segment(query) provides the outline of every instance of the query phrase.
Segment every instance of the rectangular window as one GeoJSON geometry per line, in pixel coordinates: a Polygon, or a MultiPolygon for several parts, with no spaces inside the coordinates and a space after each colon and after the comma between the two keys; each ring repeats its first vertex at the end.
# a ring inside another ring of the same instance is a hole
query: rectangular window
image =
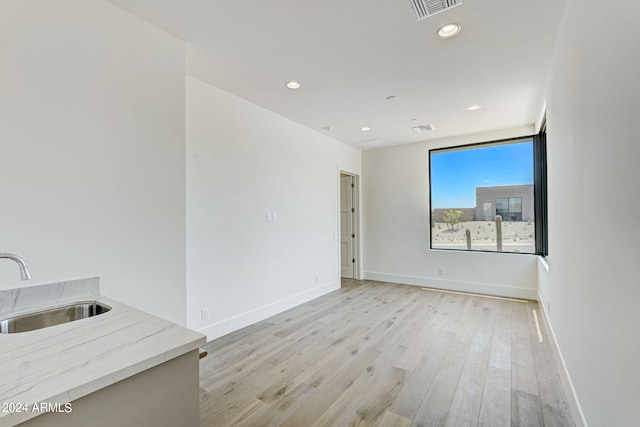
{"type": "Polygon", "coordinates": [[[534,183],[534,174],[537,178],[539,168],[534,166],[534,136],[518,139],[431,150],[429,154],[431,219],[430,248],[436,249],[521,253],[534,254],[539,253],[536,231],[537,192],[534,183]]]}
{"type": "Polygon", "coordinates": [[[522,197],[517,197],[515,198],[504,198],[496,199],[496,215],[500,215],[504,219],[515,221],[522,221],[522,197]]]}

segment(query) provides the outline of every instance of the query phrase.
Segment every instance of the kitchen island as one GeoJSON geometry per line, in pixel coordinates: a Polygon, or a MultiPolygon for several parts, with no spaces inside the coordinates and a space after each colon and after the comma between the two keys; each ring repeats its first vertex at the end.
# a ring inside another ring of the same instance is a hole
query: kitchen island
{"type": "Polygon", "coordinates": [[[80,301],[96,301],[111,308],[108,312],[83,319],[26,332],[0,334],[0,427],[19,425],[27,427],[48,426],[195,426],[199,425],[199,409],[198,348],[207,341],[204,335],[141,311],[100,295],[98,278],[92,278],[11,290],[0,290],[0,318],[80,301]]]}

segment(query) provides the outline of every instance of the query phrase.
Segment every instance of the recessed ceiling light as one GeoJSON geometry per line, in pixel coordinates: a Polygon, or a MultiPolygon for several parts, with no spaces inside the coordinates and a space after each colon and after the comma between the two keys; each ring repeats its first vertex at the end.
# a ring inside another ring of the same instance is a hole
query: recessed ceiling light
{"type": "Polygon", "coordinates": [[[364,132],[367,132],[371,130],[371,128],[367,127],[362,127],[360,130],[364,132]]]}
{"type": "Polygon", "coordinates": [[[461,26],[458,24],[454,23],[450,23],[450,24],[445,25],[438,30],[438,36],[443,39],[446,39],[451,38],[457,35],[461,30],[461,26]]]}
{"type": "Polygon", "coordinates": [[[468,111],[475,111],[481,109],[479,108],[483,108],[479,105],[474,105],[476,104],[472,105],[468,107],[467,108],[468,111]]]}
{"type": "Polygon", "coordinates": [[[290,81],[285,85],[290,89],[294,89],[292,90],[298,89],[301,87],[300,83],[296,81],[290,81]]]}

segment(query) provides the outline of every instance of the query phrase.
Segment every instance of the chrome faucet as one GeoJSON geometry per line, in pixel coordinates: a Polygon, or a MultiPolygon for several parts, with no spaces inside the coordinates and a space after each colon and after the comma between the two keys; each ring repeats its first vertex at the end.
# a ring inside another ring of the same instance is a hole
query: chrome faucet
{"type": "Polygon", "coordinates": [[[27,280],[31,279],[31,275],[24,260],[20,257],[14,254],[6,253],[0,253],[0,258],[4,258],[13,260],[19,265],[21,280],[27,280]]]}

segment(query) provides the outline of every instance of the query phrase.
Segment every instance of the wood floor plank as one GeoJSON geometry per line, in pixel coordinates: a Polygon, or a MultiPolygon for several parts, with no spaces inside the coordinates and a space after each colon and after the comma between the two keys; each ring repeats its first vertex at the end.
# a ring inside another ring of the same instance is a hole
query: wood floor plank
{"type": "Polygon", "coordinates": [[[298,341],[293,345],[285,349],[286,350],[285,357],[281,354],[274,355],[272,358],[265,360],[265,363],[272,363],[274,371],[278,372],[278,380],[271,381],[256,397],[265,402],[269,403],[282,397],[289,390],[297,386],[308,379],[312,374],[320,370],[320,367],[328,365],[332,359],[340,364],[344,362],[335,357],[335,339],[329,336],[306,345],[302,344],[298,341]]]}
{"type": "Polygon", "coordinates": [[[542,411],[539,397],[519,390],[512,390],[512,426],[516,427],[540,427],[544,426],[542,411]]]}
{"type": "Polygon", "coordinates": [[[487,427],[507,427],[511,425],[511,373],[509,370],[488,366],[486,374],[480,411],[478,419],[478,426],[487,427]]]}
{"type": "Polygon", "coordinates": [[[454,338],[454,333],[444,330],[440,330],[434,338],[433,342],[423,356],[418,365],[411,373],[390,409],[393,412],[405,418],[413,420],[425,400],[425,397],[433,380],[437,374],[446,353],[454,338]]]}
{"type": "Polygon", "coordinates": [[[223,348],[228,345],[234,345],[243,338],[260,330],[273,326],[273,322],[263,321],[265,322],[260,322],[242,329],[235,331],[217,339],[209,342],[202,347],[211,354],[218,350],[223,348]]]}
{"type": "MultiPolygon", "coordinates": [[[[534,339],[532,344],[534,360],[535,363],[544,423],[548,427],[571,427],[575,425],[569,411],[569,404],[563,392],[562,382],[558,367],[561,363],[556,359],[548,332],[548,328],[544,321],[544,316],[539,314],[538,318],[543,340],[541,343],[534,339]]],[[[534,309],[540,314],[540,309],[537,303],[532,302],[527,304],[529,319],[530,334],[535,337],[537,332],[532,314],[534,309]]]]}
{"type": "Polygon", "coordinates": [[[511,425],[511,330],[512,326],[511,319],[511,303],[504,301],[500,301],[495,323],[487,372],[485,378],[481,408],[477,425],[484,427],[505,427],[511,425]]]}
{"type": "Polygon", "coordinates": [[[319,415],[323,413],[343,395],[360,375],[364,373],[371,362],[378,356],[378,352],[374,350],[366,350],[337,370],[333,376],[323,384],[318,387],[319,391],[314,398],[313,405],[309,405],[301,406],[287,417],[286,424],[296,426],[310,425],[312,420],[315,420],[319,415]]]}
{"type": "MultiPolygon", "coordinates": [[[[245,425],[249,420],[262,418],[261,414],[265,412],[268,407],[268,405],[258,399],[254,399],[240,410],[235,417],[229,421],[229,425],[245,425]]],[[[200,426],[203,427],[218,425],[220,420],[213,418],[201,418],[200,426]]]]}
{"type": "Polygon", "coordinates": [[[355,424],[375,425],[382,421],[385,414],[402,388],[407,377],[407,372],[401,369],[391,366],[387,370],[380,372],[369,389],[364,392],[361,399],[354,406],[357,418],[351,422],[355,424]]]}
{"type": "MultiPolygon", "coordinates": [[[[407,349],[396,362],[394,366],[409,371],[413,371],[423,357],[433,339],[440,330],[445,320],[445,316],[437,315],[440,304],[446,299],[439,297],[436,300],[429,303],[425,302],[421,309],[415,316],[421,320],[421,327],[415,333],[411,340],[407,349]]],[[[437,294],[430,292],[426,294],[437,294]]]]}
{"type": "Polygon", "coordinates": [[[512,338],[511,313],[510,304],[507,304],[506,310],[502,310],[496,314],[496,322],[494,334],[492,342],[489,365],[495,368],[507,370],[511,370],[511,359],[512,355],[511,346],[512,338]]]}
{"type": "Polygon", "coordinates": [[[528,322],[527,304],[512,302],[512,362],[511,366],[512,374],[512,388],[532,395],[538,396],[538,384],[536,374],[535,363],[533,357],[532,340],[531,333],[528,322]]]}
{"type": "Polygon", "coordinates": [[[536,369],[533,353],[532,343],[535,338],[531,336],[531,330],[529,323],[528,309],[526,304],[513,302],[512,307],[512,377],[511,418],[512,426],[543,426],[543,420],[536,369]]]}
{"type": "Polygon", "coordinates": [[[375,424],[375,427],[409,427],[411,424],[411,420],[407,419],[387,410],[384,414],[380,421],[375,424]]]}
{"type": "Polygon", "coordinates": [[[209,421],[218,425],[231,425],[231,420],[237,417],[239,413],[244,412],[246,407],[252,404],[256,398],[255,395],[255,389],[260,383],[269,381],[273,374],[271,365],[264,364],[257,367],[248,375],[233,380],[214,390],[204,393],[201,397],[201,419],[209,421]]]}
{"type": "Polygon", "coordinates": [[[353,330],[353,334],[342,338],[339,342],[340,346],[332,352],[330,359],[307,379],[304,381],[309,385],[316,388],[320,388],[334,377],[346,363],[358,358],[359,353],[358,350],[353,348],[355,342],[363,339],[361,335],[366,329],[362,327],[353,330]]]}
{"type": "Polygon", "coordinates": [[[465,296],[469,301],[463,305],[464,313],[457,322],[458,326],[456,335],[441,364],[426,395],[423,403],[414,417],[414,426],[443,426],[447,418],[451,404],[472,344],[472,338],[478,328],[478,323],[481,316],[479,312],[471,307],[476,297],[465,296]]]}
{"type": "Polygon", "coordinates": [[[203,360],[207,361],[201,365],[201,376],[200,387],[208,391],[211,391],[224,385],[242,378],[264,365],[264,361],[273,354],[280,350],[280,346],[283,344],[281,339],[274,337],[262,345],[257,344],[248,347],[243,343],[236,344],[243,349],[240,356],[235,353],[228,364],[223,365],[225,369],[219,370],[212,369],[212,366],[217,366],[218,355],[209,355],[203,360]],[[211,374],[212,371],[216,373],[211,374]]]}
{"type": "Polygon", "coordinates": [[[445,426],[476,426],[478,421],[489,358],[494,331],[496,316],[496,310],[492,301],[486,299],[481,318],[478,322],[479,326],[472,338],[468,355],[465,363],[446,419],[445,426]]]}
{"type": "Polygon", "coordinates": [[[337,399],[333,403],[327,410],[322,413],[312,425],[314,427],[337,426],[348,426],[357,425],[356,419],[357,417],[354,408],[355,403],[359,401],[362,397],[358,392],[350,388],[349,388],[337,399]]]}
{"type": "Polygon", "coordinates": [[[420,287],[368,281],[345,280],[341,289],[208,343],[209,356],[200,362],[201,426],[403,426],[414,425],[437,426],[448,425],[459,426],[570,426],[574,425],[568,411],[553,347],[545,325],[541,325],[545,342],[540,346],[530,310],[538,304],[489,299],[479,296],[424,291],[420,287]]]}
{"type": "MultiPolygon", "coordinates": [[[[290,419],[290,413],[303,406],[308,405],[315,400],[319,392],[318,390],[305,384],[300,384],[288,393],[280,400],[272,404],[266,406],[261,410],[254,413],[241,422],[232,425],[238,425],[256,427],[283,426],[292,426],[290,419]]],[[[314,416],[304,421],[303,425],[307,426],[311,424],[316,417],[314,416]]]]}

